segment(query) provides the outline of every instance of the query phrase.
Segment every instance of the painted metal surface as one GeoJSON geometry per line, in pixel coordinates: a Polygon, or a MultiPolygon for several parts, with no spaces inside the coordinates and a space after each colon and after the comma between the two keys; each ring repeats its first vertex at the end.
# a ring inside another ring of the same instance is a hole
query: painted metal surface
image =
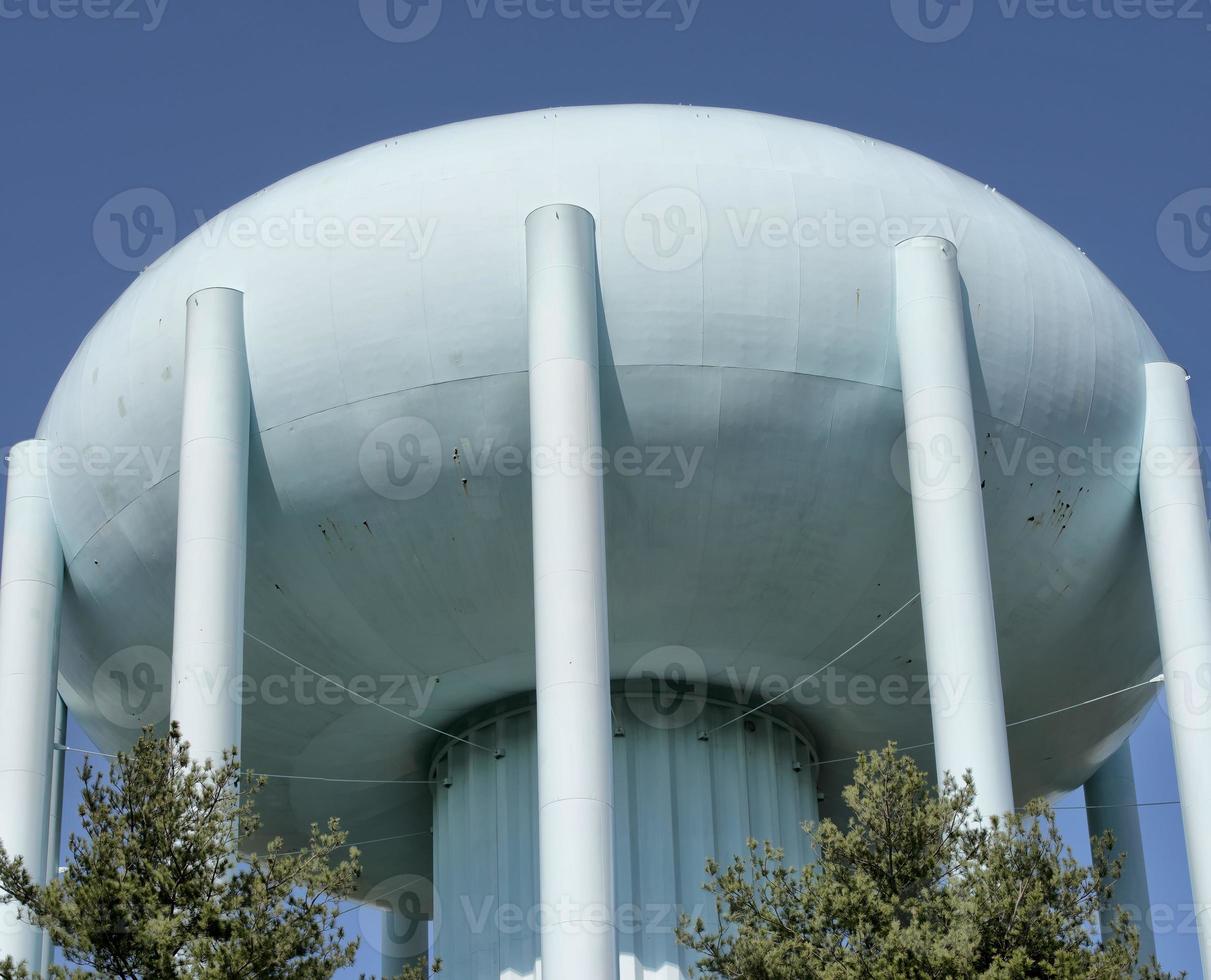
{"type": "Polygon", "coordinates": [[[239,748],[243,705],[234,693],[243,673],[250,397],[244,337],[243,294],[228,288],[208,288],[191,295],[187,302],[185,381],[180,460],[172,666],[171,719],[179,723],[195,761],[222,764],[224,752],[239,748]]]}
{"type": "MultiPolygon", "coordinates": [[[[392,902],[391,906],[381,910],[382,921],[379,942],[381,958],[381,974],[383,978],[397,978],[410,966],[414,965],[430,953],[429,924],[432,918],[432,907],[422,910],[420,906],[398,900],[392,902]]],[[[391,895],[392,899],[415,899],[415,891],[402,890],[391,895]]]]}
{"type": "Polygon", "coordinates": [[[1204,973],[1211,973],[1211,837],[1205,832],[1211,808],[1211,707],[1206,698],[1207,678],[1211,677],[1211,551],[1198,436],[1191,409],[1186,372],[1177,365],[1156,363],[1147,365],[1147,410],[1140,492],[1165,678],[1165,700],[1170,722],[1192,890],[1204,973]]]}
{"type": "Polygon", "coordinates": [[[962,284],[956,245],[942,238],[911,238],[896,247],[895,317],[921,597],[921,609],[930,682],[936,771],[960,781],[969,770],[975,779],[977,806],[985,819],[1013,812],[1014,804],[980,472],[969,371],[962,284]]]}
{"type": "MultiPolygon", "coordinates": [[[[632,689],[613,698],[619,734],[612,743],[616,809],[614,850],[617,893],[618,976],[623,980],[677,980],[687,976],[696,956],[678,945],[674,933],[681,912],[715,923],[715,908],[702,888],[708,856],[727,864],[734,856],[747,854],[746,839],[772,840],[785,848],[787,864],[799,868],[811,860],[810,840],[800,824],[818,819],[814,747],[798,729],[760,712],[703,740],[697,733],[736,718],[743,709],[693,696],[671,712],[652,703],[652,694],[632,689]]],[[[534,708],[523,706],[488,719],[463,734],[475,744],[499,747],[503,756],[454,742],[438,754],[434,768],[435,890],[440,911],[433,919],[434,951],[450,974],[474,980],[570,976],[539,967],[539,938],[550,934],[551,910],[540,897],[538,877],[539,824],[535,808],[539,742],[534,708]]]]}
{"type": "MultiPolygon", "coordinates": [[[[48,447],[38,440],[15,445],[9,452],[3,551],[0,560],[0,717],[5,721],[5,736],[0,742],[0,836],[10,856],[21,856],[33,880],[44,883],[52,790],[52,760],[57,698],[59,620],[63,593],[64,559],[48,493],[48,447]]],[[[0,908],[0,959],[11,955],[16,962],[39,963],[42,952],[42,932],[16,919],[16,905],[8,904],[0,908]]]]}
{"type": "MultiPolygon", "coordinates": [[[[50,784],[50,797],[45,872],[45,880],[49,882],[58,877],[60,864],[60,840],[62,832],[63,795],[66,759],[65,754],[59,747],[66,744],[67,710],[63,700],[56,696],[56,710],[54,728],[54,742],[55,748],[52,758],[50,784]]],[[[41,974],[46,976],[52,960],[54,947],[48,931],[42,931],[42,947],[41,974]]]]}
{"type": "Polygon", "coordinates": [[[531,477],[533,532],[540,890],[543,905],[552,911],[551,927],[542,935],[542,957],[550,976],[605,980],[616,976],[613,834],[614,817],[610,700],[610,660],[602,467],[596,461],[602,454],[599,384],[596,231],[592,215],[580,208],[556,203],[533,211],[526,219],[526,255],[531,447],[534,455],[531,477]]]}
{"type": "Polygon", "coordinates": [[[1115,842],[1109,854],[1113,858],[1121,856],[1123,861],[1121,874],[1114,886],[1113,904],[1100,912],[1103,932],[1114,935],[1113,921],[1118,909],[1125,909],[1139,930],[1140,938],[1140,963],[1148,963],[1155,955],[1155,941],[1152,928],[1151,909],[1138,805],[1130,745],[1124,742],[1085,784],[1084,791],[1090,837],[1099,838],[1110,831],[1115,842]]]}
{"type": "MultiPolygon", "coordinates": [[[[252,400],[247,627],[258,639],[348,686],[359,677],[395,714],[328,690],[268,647],[248,641],[242,749],[260,772],[374,780],[333,793],[325,782],[272,780],[262,799],[267,831],[299,842],[311,821],[340,815],[356,840],[420,834],[364,847],[366,864],[386,872],[430,874],[429,790],[397,782],[424,776],[436,736],[415,722],[443,728],[495,698],[534,689],[530,475],[499,450],[530,451],[524,217],[554,199],[583,207],[598,218],[603,446],[640,452],[605,474],[612,676],[624,678],[655,648],[687,647],[712,683],[750,696],[768,679],[796,680],[829,660],[918,590],[911,507],[902,458],[903,412],[893,319],[893,240],[939,233],[958,242],[973,365],[972,386],[1007,718],[1018,720],[1116,690],[1158,672],[1135,471],[1092,454],[1140,449],[1146,363],[1165,356],[1132,306],[1074,245],[991,189],[905,150],[823,126],[746,112],[685,107],[624,106],[551,110],[461,124],[378,143],[292,176],[219,216],[140,275],[83,342],[48,406],[39,435],[75,454],[92,445],[115,452],[114,466],[52,472],[50,492],[68,560],[62,669],[67,704],[103,751],[131,742],[140,720],[166,720],[159,674],[127,711],[109,665],[136,650],[162,664],[171,645],[186,297],[217,282],[244,290],[252,400]],[[297,214],[351,226],[361,217],[404,248],[254,233],[297,214]]],[[[892,737],[907,745],[930,740],[921,622],[907,612],[840,663],[836,685],[809,685],[785,700],[809,723],[826,757],[843,757],[892,737]]],[[[1148,700],[1144,690],[1010,731],[1016,797],[1064,791],[1084,782],[1148,700]]],[[[849,773],[837,765],[821,773],[829,808],[849,773]]]]}

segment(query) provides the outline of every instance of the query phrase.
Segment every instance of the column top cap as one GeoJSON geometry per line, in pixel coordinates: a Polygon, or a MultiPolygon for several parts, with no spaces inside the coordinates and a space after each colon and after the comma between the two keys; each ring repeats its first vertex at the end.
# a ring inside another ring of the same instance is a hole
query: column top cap
{"type": "Polygon", "coordinates": [[[533,209],[526,217],[527,225],[532,220],[544,216],[548,212],[561,210],[575,213],[576,216],[586,218],[595,224],[595,219],[592,213],[585,208],[577,205],[566,203],[553,203],[533,209]]]}
{"type": "Polygon", "coordinates": [[[211,286],[196,290],[189,295],[186,303],[195,301],[199,298],[210,294],[227,293],[234,294],[240,297],[244,297],[244,292],[233,287],[221,286],[211,286]]]}
{"type": "Polygon", "coordinates": [[[942,252],[948,256],[957,255],[957,246],[951,240],[938,236],[915,236],[901,241],[894,247],[898,249],[915,248],[940,248],[942,252]]]}

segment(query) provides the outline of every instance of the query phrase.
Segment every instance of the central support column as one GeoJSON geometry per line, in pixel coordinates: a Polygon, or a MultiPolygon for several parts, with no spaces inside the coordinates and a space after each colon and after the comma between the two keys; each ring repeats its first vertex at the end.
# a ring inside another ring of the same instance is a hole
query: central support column
{"type": "Polygon", "coordinates": [[[1171,363],[1146,364],[1147,401],[1140,482],[1141,504],[1165,680],[1165,689],[1204,974],[1211,977],[1211,837],[1206,830],[1211,819],[1211,552],[1198,437],[1192,413],[1185,370],[1171,363]]]}
{"type": "Polygon", "coordinates": [[[1114,886],[1112,904],[1098,913],[1103,934],[1110,938],[1114,933],[1114,919],[1119,908],[1126,909],[1139,931],[1140,941],[1139,963],[1148,963],[1156,953],[1151,921],[1149,894],[1133,767],[1129,742],[1124,742],[1119,748],[1086,783],[1084,787],[1088,828],[1091,837],[1100,837],[1109,831],[1114,837],[1114,845],[1109,856],[1124,855],[1122,874],[1114,886]]]}
{"type": "MultiPolygon", "coordinates": [[[[0,561],[0,718],[5,726],[0,743],[0,836],[10,856],[20,856],[35,883],[45,883],[47,841],[53,792],[53,737],[57,702],[58,646],[63,587],[64,557],[49,497],[47,444],[39,440],[19,443],[10,450],[2,557],[0,561]]],[[[41,932],[16,918],[15,904],[0,905],[0,959],[9,956],[37,971],[40,965],[43,945],[41,932]]]]}
{"type": "Polygon", "coordinates": [[[922,608],[938,781],[948,772],[959,780],[968,768],[973,771],[979,810],[984,818],[1012,811],[1014,804],[965,332],[964,302],[956,246],[944,239],[925,237],[907,240],[896,248],[896,319],[922,608]]]}
{"type": "Polygon", "coordinates": [[[185,379],[180,464],[172,674],[171,718],[179,723],[195,761],[221,763],[222,753],[240,744],[241,707],[232,691],[242,672],[246,550],[248,459],[250,435],[250,389],[245,343],[242,292],[212,287],[193,294],[187,302],[185,379]]]}
{"type": "MultiPolygon", "coordinates": [[[[705,862],[710,856],[727,865],[736,854],[747,854],[747,839],[774,841],[784,849],[786,867],[802,867],[815,861],[814,843],[801,825],[819,822],[816,750],[809,737],[796,726],[760,711],[747,715],[744,724],[730,724],[746,707],[697,695],[686,697],[677,715],[664,714],[666,693],[645,684],[615,688],[615,714],[619,735],[613,739],[616,808],[615,833],[618,972],[622,980],[689,980],[700,955],[678,944],[674,930],[680,914],[703,919],[710,930],[720,926],[712,897],[703,889],[705,862]],[[705,742],[697,733],[724,725],[705,742]]],[[[541,936],[531,913],[539,904],[537,818],[533,789],[537,776],[537,726],[533,707],[515,698],[477,713],[475,723],[439,749],[429,770],[434,781],[434,888],[442,900],[434,917],[434,955],[445,967],[437,980],[536,980],[541,936]],[[477,746],[494,746],[502,752],[500,759],[477,746]]],[[[543,956],[542,980],[583,975],[552,973],[543,956]]]]}
{"type": "Polygon", "coordinates": [[[544,980],[612,980],[617,977],[613,864],[612,740],[598,353],[597,276],[594,220],[585,210],[567,205],[552,205],[533,212],[526,222],[537,695],[540,895],[545,920],[541,943],[544,980]]]}

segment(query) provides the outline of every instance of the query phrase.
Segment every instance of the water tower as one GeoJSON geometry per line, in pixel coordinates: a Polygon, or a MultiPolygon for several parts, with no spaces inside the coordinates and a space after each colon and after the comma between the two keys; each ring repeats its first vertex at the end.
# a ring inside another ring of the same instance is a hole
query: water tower
{"type": "MultiPolygon", "coordinates": [[[[1165,679],[1206,961],[1211,849],[1199,834],[1211,792],[1211,725],[1194,688],[1211,668],[1211,550],[1187,384],[1128,301],[1075,246],[994,190],[910,152],[823,126],[746,112],[680,106],[555,109],[454,125],[374,144],[287,178],[217,217],[144,271],[82,341],[33,438],[10,452],[0,608],[0,695],[10,731],[0,758],[0,837],[36,868],[52,868],[58,697],[103,752],[130,745],[140,726],[178,719],[200,756],[237,743],[247,766],[270,777],[262,801],[266,833],[301,840],[310,822],[338,815],[364,852],[366,914],[382,915],[385,967],[434,947],[455,978],[683,977],[691,961],[672,936],[677,913],[702,904],[703,860],[738,853],[749,835],[782,843],[797,864],[811,857],[800,823],[837,813],[855,753],[894,738],[934,771],[973,769],[985,815],[1083,784],[1123,843],[1139,839],[1125,740],[1165,679]]],[[[9,924],[3,949],[36,960],[40,936],[9,924]]],[[[1148,905],[1137,847],[1118,899],[1148,905]]]]}

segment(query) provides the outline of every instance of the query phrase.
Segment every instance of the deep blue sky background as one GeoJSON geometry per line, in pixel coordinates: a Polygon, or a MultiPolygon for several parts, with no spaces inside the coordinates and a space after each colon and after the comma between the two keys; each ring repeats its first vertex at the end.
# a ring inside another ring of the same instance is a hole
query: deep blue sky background
{"type": "MultiPolygon", "coordinates": [[[[1025,5],[1007,17],[1008,0],[965,0],[954,16],[975,12],[967,31],[947,43],[925,44],[897,26],[890,0],[702,0],[687,28],[674,0],[669,19],[501,18],[492,6],[479,18],[465,0],[447,0],[433,33],[413,43],[389,43],[369,30],[354,0],[166,0],[158,26],[145,0],[129,8],[140,19],[38,16],[49,0],[0,1],[0,445],[30,437],[55,382],[88,328],[134,277],[107,264],[91,233],[94,216],[111,197],[130,188],[155,187],[172,201],[181,237],[206,216],[307,165],[381,138],[461,119],[548,105],[621,102],[676,102],[749,108],[829,123],[910,147],[997,187],[1081,245],[1137,305],[1169,353],[1191,370],[1203,431],[1211,431],[1211,349],[1207,337],[1211,274],[1180,269],[1158,242],[1157,223],[1175,197],[1211,184],[1211,0],[1197,0],[1194,19],[1033,17],[1025,5]]],[[[1178,811],[1164,804],[1142,810],[1153,901],[1183,909],[1190,901],[1178,811]]],[[[1133,742],[1141,800],[1159,802],[1177,799],[1166,720],[1155,707],[1133,742]]],[[[1182,930],[1157,937],[1164,965],[1200,976],[1194,935],[1182,930]]],[[[1064,826],[1075,845],[1086,837],[1082,811],[1064,810],[1064,826]]],[[[1070,0],[1070,9],[1093,11],[1094,0],[1070,0]]],[[[368,948],[359,966],[378,968],[368,948]]],[[[1193,204],[1211,206],[1211,190],[1193,204]]],[[[579,11],[584,0],[562,0],[579,11]]],[[[1065,805],[1080,806],[1079,790],[1065,805]]]]}

